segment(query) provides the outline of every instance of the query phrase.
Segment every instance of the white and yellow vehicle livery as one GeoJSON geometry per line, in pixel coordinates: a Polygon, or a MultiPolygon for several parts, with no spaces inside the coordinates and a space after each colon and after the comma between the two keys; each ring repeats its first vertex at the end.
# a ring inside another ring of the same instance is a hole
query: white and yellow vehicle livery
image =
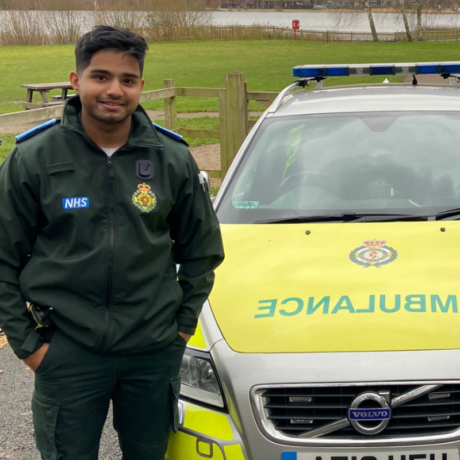
{"type": "Polygon", "coordinates": [[[191,340],[183,361],[179,431],[170,438],[167,460],[460,460],[460,92],[456,85],[432,86],[417,85],[417,75],[435,73],[456,81],[460,63],[349,65],[345,66],[300,66],[293,71],[300,80],[282,92],[247,137],[225,180],[215,203],[223,234],[227,259],[217,272],[215,287],[201,314],[198,332],[191,340]],[[385,84],[319,88],[324,77],[352,75],[391,75],[414,74],[413,85],[385,84]],[[301,88],[316,80],[318,88],[308,92],[301,88]]]}

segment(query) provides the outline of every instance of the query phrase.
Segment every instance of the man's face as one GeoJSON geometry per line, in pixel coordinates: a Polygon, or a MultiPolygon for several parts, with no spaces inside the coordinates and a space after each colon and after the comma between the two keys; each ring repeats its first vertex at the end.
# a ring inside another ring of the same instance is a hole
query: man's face
{"type": "Polygon", "coordinates": [[[137,107],[144,82],[140,74],[140,67],[137,59],[122,52],[104,50],[94,54],[88,66],[81,73],[71,72],[70,81],[76,92],[80,97],[82,104],[83,116],[87,122],[94,122],[100,124],[113,126],[115,124],[119,124],[128,119],[137,107]]]}

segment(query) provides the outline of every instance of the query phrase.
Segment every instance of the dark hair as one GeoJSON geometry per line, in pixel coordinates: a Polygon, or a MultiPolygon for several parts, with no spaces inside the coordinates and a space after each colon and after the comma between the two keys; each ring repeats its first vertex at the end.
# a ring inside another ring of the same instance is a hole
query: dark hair
{"type": "Polygon", "coordinates": [[[94,54],[100,51],[107,50],[124,52],[124,54],[132,56],[138,60],[142,76],[145,56],[148,46],[146,40],[142,37],[134,33],[127,29],[100,25],[95,27],[90,31],[83,35],[77,42],[75,50],[76,64],[76,68],[78,72],[83,71],[89,64],[94,54]]]}

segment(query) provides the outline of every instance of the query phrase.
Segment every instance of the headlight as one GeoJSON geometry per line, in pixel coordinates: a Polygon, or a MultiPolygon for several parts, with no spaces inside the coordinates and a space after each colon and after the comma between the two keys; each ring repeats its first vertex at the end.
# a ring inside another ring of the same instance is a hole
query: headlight
{"type": "Polygon", "coordinates": [[[226,407],[225,406],[217,376],[210,357],[207,353],[186,350],[181,365],[181,395],[201,402],[222,408],[226,407]]]}

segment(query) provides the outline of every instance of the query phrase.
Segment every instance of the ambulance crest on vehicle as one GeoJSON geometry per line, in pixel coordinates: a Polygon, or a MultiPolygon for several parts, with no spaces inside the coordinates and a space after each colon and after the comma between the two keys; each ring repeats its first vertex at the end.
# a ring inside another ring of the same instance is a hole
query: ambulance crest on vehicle
{"type": "Polygon", "coordinates": [[[387,242],[383,240],[370,240],[364,241],[362,246],[352,251],[349,255],[351,261],[359,265],[366,267],[380,267],[392,262],[397,258],[398,254],[396,250],[386,245],[387,242]]]}
{"type": "Polygon", "coordinates": [[[150,186],[144,183],[138,185],[138,190],[132,195],[132,200],[135,206],[139,208],[143,212],[149,212],[155,208],[157,203],[157,199],[155,195],[151,190],[150,186]]]}

